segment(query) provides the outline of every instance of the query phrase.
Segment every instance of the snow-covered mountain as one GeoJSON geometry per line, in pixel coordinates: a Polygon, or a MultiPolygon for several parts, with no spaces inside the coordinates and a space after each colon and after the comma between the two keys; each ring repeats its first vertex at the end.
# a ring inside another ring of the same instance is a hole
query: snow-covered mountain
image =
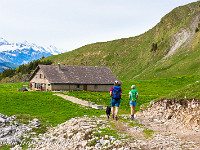
{"type": "Polygon", "coordinates": [[[26,41],[25,41],[21,43],[20,42],[16,43],[10,43],[4,39],[2,38],[0,38],[0,63],[7,62],[9,62],[15,64],[22,65],[20,64],[25,64],[34,60],[42,58],[43,56],[46,57],[53,55],[55,55],[61,53],[55,46],[51,46],[47,47],[39,46],[33,43],[29,43],[26,41]]]}

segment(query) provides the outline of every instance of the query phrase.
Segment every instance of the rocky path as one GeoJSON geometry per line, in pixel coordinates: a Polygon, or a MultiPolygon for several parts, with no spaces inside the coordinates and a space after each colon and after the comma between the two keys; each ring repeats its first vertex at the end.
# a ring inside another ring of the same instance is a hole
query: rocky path
{"type": "MultiPolygon", "coordinates": [[[[132,121],[126,116],[122,117],[117,121],[113,120],[109,120],[105,118],[101,118],[93,117],[89,118],[86,116],[82,117],[73,118],[68,121],[57,126],[58,127],[49,128],[48,132],[38,137],[33,138],[33,140],[29,146],[34,148],[29,148],[29,150],[50,150],[81,149],[104,149],[111,150],[109,149],[120,150],[127,150],[131,149],[138,150],[184,150],[196,150],[200,149],[200,148],[196,143],[191,140],[183,140],[177,135],[170,132],[166,133],[155,130],[153,134],[148,136],[145,131],[148,131],[148,126],[138,124],[138,120],[132,121]],[[114,131],[118,131],[116,135],[114,131]]],[[[13,150],[20,149],[19,145],[12,149],[13,150]]],[[[155,123],[153,121],[152,125],[155,123]]]]}

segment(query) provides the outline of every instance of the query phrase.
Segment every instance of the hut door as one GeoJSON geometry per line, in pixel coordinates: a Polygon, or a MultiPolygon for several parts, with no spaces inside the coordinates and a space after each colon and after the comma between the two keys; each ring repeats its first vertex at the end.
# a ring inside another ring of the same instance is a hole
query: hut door
{"type": "Polygon", "coordinates": [[[87,91],[87,85],[83,85],[83,90],[86,91],[87,91]]]}

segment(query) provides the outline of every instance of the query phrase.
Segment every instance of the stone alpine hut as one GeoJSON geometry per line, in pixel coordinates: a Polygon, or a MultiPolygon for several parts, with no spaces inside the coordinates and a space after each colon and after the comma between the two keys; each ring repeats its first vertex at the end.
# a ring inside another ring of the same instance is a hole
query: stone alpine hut
{"type": "Polygon", "coordinates": [[[32,86],[32,90],[53,91],[83,91],[81,90],[90,91],[101,91],[105,92],[110,90],[114,83],[114,81],[118,80],[121,83],[115,76],[112,72],[108,67],[100,66],[102,67],[96,66],[61,66],[59,63],[56,67],[56,65],[38,65],[37,67],[32,74],[30,78],[30,83],[32,86]]]}

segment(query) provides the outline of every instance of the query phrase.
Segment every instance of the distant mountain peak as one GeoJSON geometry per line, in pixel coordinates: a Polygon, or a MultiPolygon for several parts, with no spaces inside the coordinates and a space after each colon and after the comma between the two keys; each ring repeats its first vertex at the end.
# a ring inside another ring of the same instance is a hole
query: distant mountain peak
{"type": "Polygon", "coordinates": [[[61,53],[61,50],[57,49],[55,46],[51,45],[47,47],[45,46],[36,45],[35,43],[30,43],[27,41],[26,40],[22,42],[11,43],[5,40],[4,38],[0,37],[0,52],[7,51],[13,51],[17,49],[17,50],[21,50],[26,48],[27,49],[31,49],[31,48],[35,50],[36,51],[44,52],[48,52],[54,55],[61,53]]]}
{"type": "Polygon", "coordinates": [[[9,41],[7,41],[1,37],[0,38],[0,45],[2,45],[6,44],[7,46],[8,42],[9,41]]]}
{"type": "Polygon", "coordinates": [[[47,47],[45,46],[36,45],[35,43],[30,43],[27,41],[12,43],[11,43],[7,41],[3,38],[0,38],[0,63],[3,62],[8,62],[20,65],[23,64],[30,62],[34,60],[42,58],[43,56],[46,57],[53,55],[57,55],[57,54],[61,53],[61,50],[57,49],[55,46],[51,45],[47,47]]]}

